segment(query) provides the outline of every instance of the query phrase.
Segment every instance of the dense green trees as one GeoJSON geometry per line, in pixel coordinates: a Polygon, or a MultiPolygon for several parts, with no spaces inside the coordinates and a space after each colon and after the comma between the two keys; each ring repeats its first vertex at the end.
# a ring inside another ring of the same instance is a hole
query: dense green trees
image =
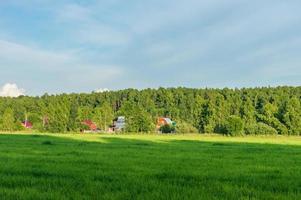
{"type": "Polygon", "coordinates": [[[283,106],[280,110],[281,114],[279,114],[280,120],[285,124],[288,129],[288,133],[292,135],[297,135],[301,133],[301,114],[300,109],[301,111],[300,99],[298,99],[295,97],[294,97],[290,99],[286,101],[285,101],[283,106]]]}
{"type": "Polygon", "coordinates": [[[154,132],[157,117],[169,117],[179,123],[175,130],[178,132],[190,132],[232,134],[237,134],[238,132],[232,130],[234,124],[238,125],[242,123],[244,127],[239,129],[239,134],[280,134],[301,135],[301,87],[280,87],[274,88],[266,87],[268,88],[236,89],[201,89],[179,88],[166,88],[138,90],[132,89],[100,93],[84,94],[72,94],[50,95],[46,94],[40,97],[30,97],[24,96],[16,98],[0,98],[0,126],[1,130],[11,131],[20,129],[20,123],[27,117],[33,124],[35,129],[42,131],[56,132],[79,131],[82,121],[88,119],[93,120],[101,130],[106,130],[111,123],[115,116],[125,116],[127,124],[126,131],[131,132],[154,132]]]}

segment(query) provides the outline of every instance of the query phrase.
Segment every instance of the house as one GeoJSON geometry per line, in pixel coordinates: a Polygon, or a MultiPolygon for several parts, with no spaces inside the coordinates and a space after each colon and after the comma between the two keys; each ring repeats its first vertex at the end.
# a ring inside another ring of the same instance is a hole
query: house
{"type": "Polygon", "coordinates": [[[26,120],[22,122],[22,125],[24,128],[31,129],[33,128],[33,124],[27,120],[26,120]]]}
{"type": "Polygon", "coordinates": [[[124,130],[126,125],[125,118],[124,116],[120,116],[118,117],[114,120],[113,121],[113,125],[112,127],[113,131],[122,131],[124,130]]]}
{"type": "Polygon", "coordinates": [[[159,117],[157,120],[157,127],[156,125],[157,129],[161,129],[159,128],[166,125],[175,126],[175,122],[173,121],[169,118],[163,117],[159,117]]]}
{"type": "Polygon", "coordinates": [[[82,126],[83,125],[87,126],[89,130],[82,130],[85,132],[96,132],[97,130],[97,125],[91,120],[85,120],[82,122],[82,126]]]}

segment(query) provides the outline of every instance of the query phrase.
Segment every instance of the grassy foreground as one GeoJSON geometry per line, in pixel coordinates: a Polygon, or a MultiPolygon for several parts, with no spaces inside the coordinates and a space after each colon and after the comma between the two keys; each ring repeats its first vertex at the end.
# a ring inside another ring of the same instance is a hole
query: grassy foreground
{"type": "Polygon", "coordinates": [[[130,135],[120,136],[104,135],[14,134],[0,134],[0,199],[130,199],[230,199],[301,199],[301,137],[243,137],[233,138],[217,136],[184,135],[168,136],[130,135]]]}

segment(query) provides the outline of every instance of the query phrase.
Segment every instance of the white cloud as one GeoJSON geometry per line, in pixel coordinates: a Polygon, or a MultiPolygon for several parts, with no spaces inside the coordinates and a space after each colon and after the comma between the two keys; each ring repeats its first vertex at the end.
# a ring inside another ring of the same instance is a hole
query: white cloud
{"type": "Polygon", "coordinates": [[[21,88],[20,88],[15,84],[10,83],[6,83],[0,90],[0,96],[5,97],[17,97],[25,94],[25,90],[21,88]]]}

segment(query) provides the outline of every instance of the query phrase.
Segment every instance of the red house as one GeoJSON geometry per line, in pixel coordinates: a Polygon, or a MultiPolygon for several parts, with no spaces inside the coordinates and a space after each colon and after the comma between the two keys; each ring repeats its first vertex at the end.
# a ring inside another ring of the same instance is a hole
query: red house
{"type": "Polygon", "coordinates": [[[24,128],[31,129],[33,126],[34,125],[30,122],[26,120],[27,121],[23,121],[22,124],[22,125],[24,128]]]}
{"type": "Polygon", "coordinates": [[[97,131],[97,125],[91,120],[84,120],[82,123],[82,124],[87,126],[89,129],[89,131],[97,131]]]}

